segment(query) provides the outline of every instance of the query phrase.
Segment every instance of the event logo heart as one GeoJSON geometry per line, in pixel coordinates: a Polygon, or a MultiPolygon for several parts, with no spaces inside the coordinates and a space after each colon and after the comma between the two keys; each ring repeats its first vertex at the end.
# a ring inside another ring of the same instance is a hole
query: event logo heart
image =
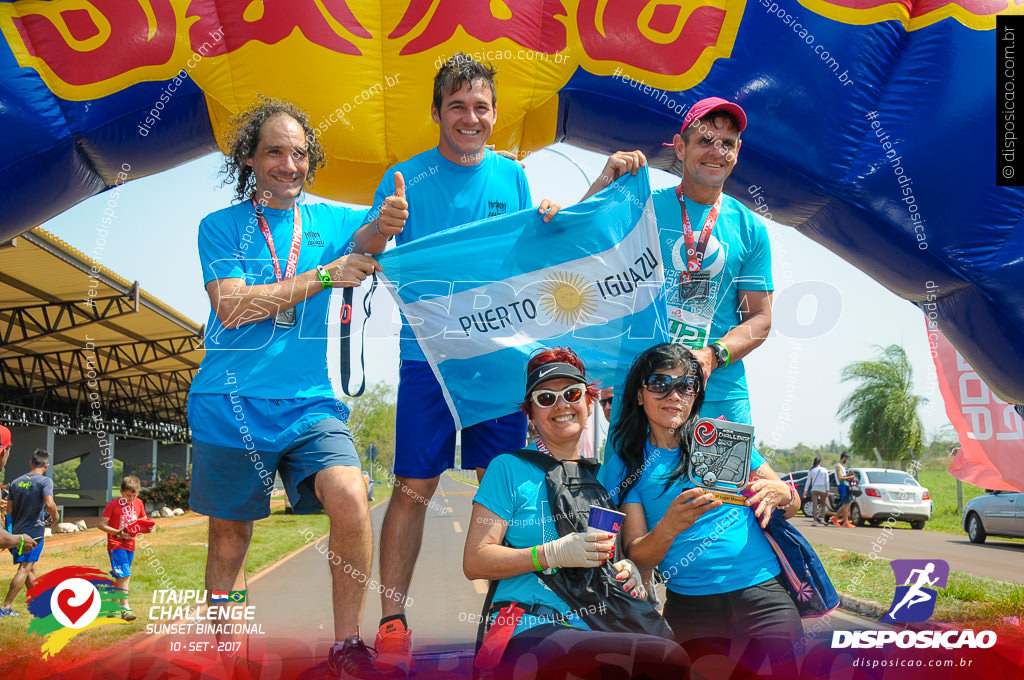
{"type": "Polygon", "coordinates": [[[712,423],[703,422],[698,424],[695,430],[695,437],[699,444],[706,446],[713,444],[717,438],[717,430],[712,423]]]}
{"type": "Polygon", "coordinates": [[[102,605],[101,598],[95,586],[89,581],[79,578],[73,578],[64,581],[54,590],[51,599],[51,607],[54,617],[64,626],[74,628],[82,628],[90,624],[97,616],[102,605]]]}

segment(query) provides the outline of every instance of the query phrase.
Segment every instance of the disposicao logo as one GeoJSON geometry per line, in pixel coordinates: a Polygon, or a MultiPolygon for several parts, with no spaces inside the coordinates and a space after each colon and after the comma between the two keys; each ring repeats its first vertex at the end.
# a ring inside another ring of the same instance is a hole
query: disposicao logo
{"type": "Polygon", "coordinates": [[[890,562],[895,575],[897,585],[891,606],[881,621],[888,623],[899,623],[922,622],[928,620],[933,614],[938,593],[933,587],[945,588],[949,574],[949,567],[947,562],[938,559],[928,560],[901,559],[890,562]]]}
{"type": "MultiPolygon", "coordinates": [[[[923,560],[903,559],[890,562],[897,584],[891,606],[881,621],[885,623],[907,623],[927,621],[934,612],[937,595],[935,588],[945,588],[949,574],[949,563],[939,559],[923,560]]],[[[900,648],[938,649],[990,648],[997,642],[997,635],[992,631],[975,631],[969,630],[899,630],[833,631],[831,648],[880,648],[893,643],[900,648]]]]}
{"type": "Polygon", "coordinates": [[[70,566],[54,570],[37,578],[35,586],[27,593],[28,610],[34,617],[27,632],[45,637],[41,650],[44,659],[56,654],[76,636],[84,630],[108,624],[127,624],[120,617],[106,618],[106,614],[115,615],[120,612],[121,605],[116,599],[122,592],[111,579],[98,569],[87,567],[70,566]]]}

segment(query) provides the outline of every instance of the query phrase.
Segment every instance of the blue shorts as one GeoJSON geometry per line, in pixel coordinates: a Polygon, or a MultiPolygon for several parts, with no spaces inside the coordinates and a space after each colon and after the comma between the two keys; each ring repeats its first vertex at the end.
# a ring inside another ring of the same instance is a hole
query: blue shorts
{"type": "Polygon", "coordinates": [[[749,398],[736,398],[716,401],[706,401],[702,404],[700,415],[706,418],[717,418],[724,415],[726,420],[746,424],[752,424],[749,398]]]}
{"type": "Polygon", "coordinates": [[[109,555],[111,566],[111,575],[117,578],[131,577],[131,566],[135,552],[121,548],[109,550],[109,555]]]}
{"type": "MultiPolygon", "coordinates": [[[[401,360],[397,402],[394,474],[415,479],[432,479],[455,465],[455,425],[441,388],[427,362],[401,360]]],[[[461,431],[461,469],[486,468],[495,456],[525,447],[527,426],[526,416],[519,411],[510,415],[476,424],[461,431]]]]}
{"type": "Polygon", "coordinates": [[[852,500],[849,497],[849,489],[848,485],[844,483],[838,486],[840,497],[840,505],[844,505],[852,500]]]}
{"type": "Polygon", "coordinates": [[[32,550],[19,555],[17,546],[9,549],[12,554],[14,564],[25,563],[35,563],[40,559],[43,548],[44,539],[41,537],[36,539],[38,542],[36,547],[32,550]]]}
{"type": "MultiPolygon", "coordinates": [[[[270,500],[276,473],[280,474],[295,514],[313,514],[320,511],[321,505],[315,494],[314,479],[317,472],[330,467],[345,466],[360,467],[360,461],[351,436],[344,421],[325,415],[309,425],[281,448],[279,435],[269,441],[246,430],[247,440],[239,439],[237,446],[203,441],[203,431],[195,425],[191,414],[194,458],[189,504],[196,512],[220,519],[247,521],[265,518],[270,515],[270,500]]],[[[271,433],[296,430],[295,417],[307,424],[310,414],[274,405],[287,400],[242,399],[246,423],[260,423],[253,431],[271,433]]],[[[230,418],[230,411],[222,417],[230,418]]],[[[219,395],[196,395],[202,397],[219,395]]]]}

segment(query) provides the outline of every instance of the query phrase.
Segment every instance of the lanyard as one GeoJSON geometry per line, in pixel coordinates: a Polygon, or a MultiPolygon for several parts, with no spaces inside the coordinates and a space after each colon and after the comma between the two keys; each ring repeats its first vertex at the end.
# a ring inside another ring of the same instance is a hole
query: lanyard
{"type": "Polygon", "coordinates": [[[250,199],[256,214],[259,227],[268,245],[272,259],[277,281],[294,277],[297,267],[302,237],[300,212],[298,206],[294,205],[293,236],[285,271],[283,277],[276,253],[273,240],[267,220],[263,214],[255,199],[250,199]]]}
{"type": "Polygon", "coordinates": [[[682,227],[685,242],[688,272],[700,271],[704,255],[713,229],[717,220],[722,199],[720,194],[709,212],[702,228],[699,241],[695,244],[694,234],[686,208],[685,201],[682,191],[682,183],[676,189],[676,194],[681,206],[682,227]]]}

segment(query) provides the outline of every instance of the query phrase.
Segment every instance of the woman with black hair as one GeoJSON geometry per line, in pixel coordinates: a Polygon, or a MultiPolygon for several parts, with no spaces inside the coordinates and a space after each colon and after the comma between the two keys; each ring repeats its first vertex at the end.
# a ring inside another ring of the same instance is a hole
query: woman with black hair
{"type": "Polygon", "coordinates": [[[765,658],[782,664],[802,630],[799,615],[782,579],[779,562],[762,531],[775,508],[784,510],[788,519],[800,508],[796,493],[781,480],[756,450],[752,452],[748,505],[726,505],[689,481],[686,471],[706,384],[699,363],[683,345],[666,343],[648,349],[634,359],[622,392],[620,411],[611,431],[612,448],[599,477],[626,515],[621,536],[626,554],[642,570],[658,568],[666,583],[667,593],[664,614],[678,641],[694,659],[706,651],[704,644],[737,660],[748,669],[756,670],[765,658]],[[729,651],[729,640],[741,648],[729,651]]]}

